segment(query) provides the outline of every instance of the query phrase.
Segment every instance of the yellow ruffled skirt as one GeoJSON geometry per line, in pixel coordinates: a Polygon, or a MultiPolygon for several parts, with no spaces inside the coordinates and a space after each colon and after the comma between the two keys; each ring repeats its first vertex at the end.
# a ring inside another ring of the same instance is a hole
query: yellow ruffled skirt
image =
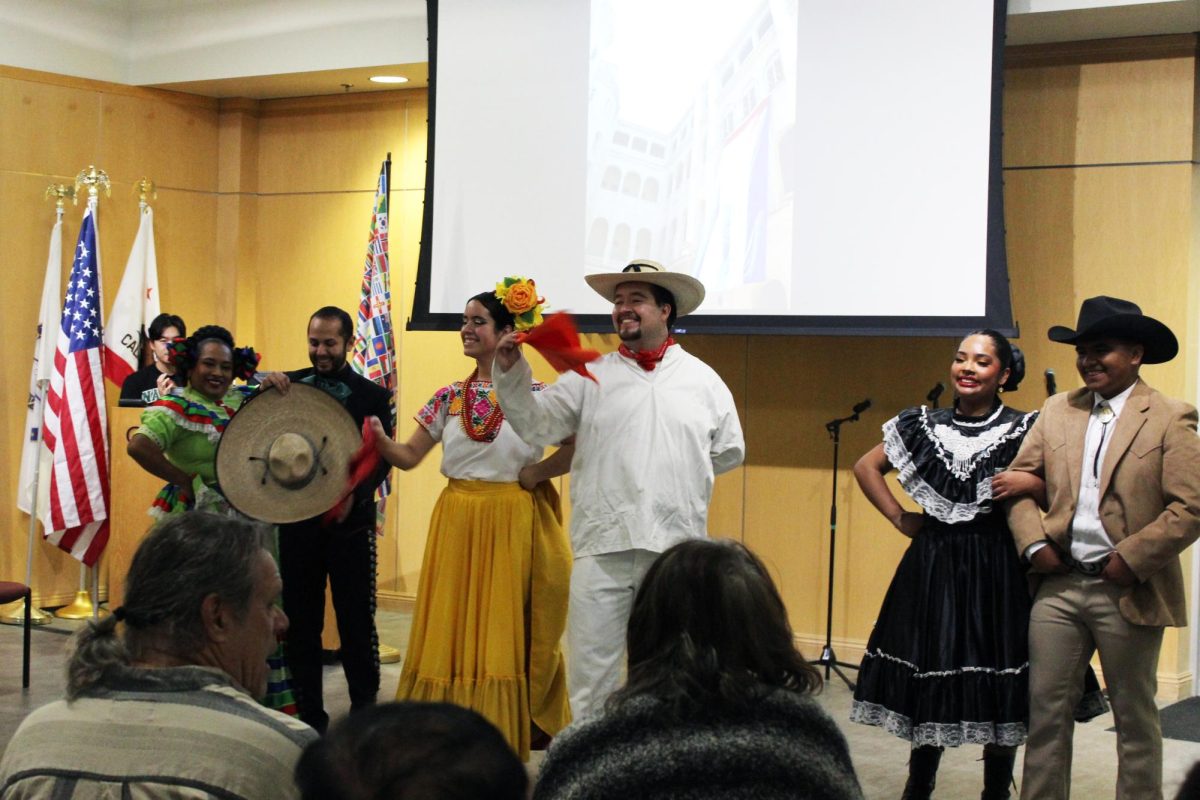
{"type": "Polygon", "coordinates": [[[571,721],[560,640],[565,627],[571,557],[569,542],[563,529],[559,496],[550,482],[544,482],[531,493],[516,484],[451,479],[438,501],[432,515],[409,644],[397,691],[398,700],[449,702],[475,710],[496,725],[523,761],[529,758],[531,723],[553,736],[571,721]]]}

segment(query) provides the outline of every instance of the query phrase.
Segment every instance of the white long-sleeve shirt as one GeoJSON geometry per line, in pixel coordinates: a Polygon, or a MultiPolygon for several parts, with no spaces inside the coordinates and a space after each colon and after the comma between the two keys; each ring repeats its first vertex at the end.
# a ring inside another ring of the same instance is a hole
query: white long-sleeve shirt
{"type": "Polygon", "coordinates": [[[674,344],[654,370],[646,372],[632,360],[613,352],[588,365],[597,383],[569,371],[542,392],[530,393],[531,369],[523,357],[507,372],[494,362],[492,378],[507,423],[529,445],[552,445],[576,435],[576,449],[571,468],[571,538],[575,557],[641,549],[659,553],[683,539],[707,536],[707,514],[715,476],[739,465],[744,457],[744,438],[731,393],[712,368],[674,344]]]}

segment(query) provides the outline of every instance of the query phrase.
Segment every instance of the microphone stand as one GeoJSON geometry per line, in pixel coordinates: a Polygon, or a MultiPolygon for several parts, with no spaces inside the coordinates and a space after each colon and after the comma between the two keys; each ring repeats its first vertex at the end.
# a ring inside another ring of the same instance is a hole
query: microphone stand
{"type": "Polygon", "coordinates": [[[852,415],[827,422],[825,426],[833,442],[832,496],[830,512],[830,539],[826,629],[825,642],[819,658],[811,663],[825,667],[825,680],[829,679],[831,670],[837,674],[852,692],[855,688],[855,684],[840,668],[859,669],[859,665],[839,661],[833,649],[831,641],[834,587],[834,579],[837,515],[837,485],[840,437],[841,426],[846,423],[858,421],[860,412],[866,408],[860,403],[852,415]]]}

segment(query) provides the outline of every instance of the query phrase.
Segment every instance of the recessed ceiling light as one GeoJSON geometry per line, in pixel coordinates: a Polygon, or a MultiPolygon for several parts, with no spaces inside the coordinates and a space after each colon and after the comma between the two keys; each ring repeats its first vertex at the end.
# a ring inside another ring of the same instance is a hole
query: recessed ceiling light
{"type": "Polygon", "coordinates": [[[372,82],[390,84],[398,84],[407,83],[409,79],[402,76],[381,75],[371,77],[370,80],[372,82]]]}

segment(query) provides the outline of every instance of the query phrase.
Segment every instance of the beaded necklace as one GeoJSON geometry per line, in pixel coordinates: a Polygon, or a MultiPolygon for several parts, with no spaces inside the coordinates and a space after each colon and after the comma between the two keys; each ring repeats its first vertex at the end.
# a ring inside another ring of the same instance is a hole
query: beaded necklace
{"type": "Polygon", "coordinates": [[[473,386],[477,379],[478,373],[477,366],[463,384],[462,406],[459,413],[460,421],[464,431],[468,437],[477,442],[490,443],[495,439],[504,418],[503,412],[498,403],[492,402],[490,411],[481,423],[475,423],[472,416],[472,412],[477,396],[473,386]]]}

